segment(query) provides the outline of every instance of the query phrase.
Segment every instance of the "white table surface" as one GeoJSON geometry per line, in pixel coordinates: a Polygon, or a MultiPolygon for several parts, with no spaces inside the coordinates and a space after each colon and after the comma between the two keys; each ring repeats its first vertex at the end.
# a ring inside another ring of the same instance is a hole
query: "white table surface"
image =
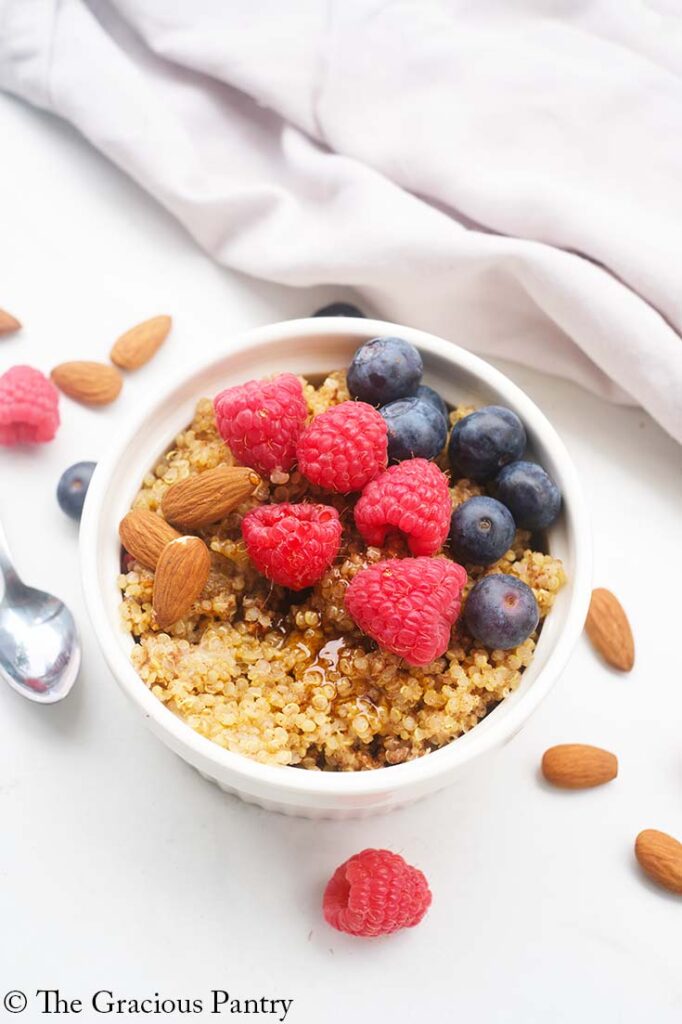
{"type": "MultiPolygon", "coordinates": [[[[105,358],[113,337],[142,318],[168,310],[176,319],[172,338],[150,367],[129,379],[119,402],[97,413],[62,400],[63,425],[55,443],[32,453],[0,450],[0,513],[25,580],[59,593],[72,606],[83,631],[84,665],[78,686],[65,704],[42,709],[0,688],[0,998],[9,989],[24,990],[32,1003],[21,1019],[40,1020],[34,991],[53,987],[85,1004],[79,1020],[101,1020],[87,1005],[93,991],[107,988],[123,999],[148,996],[207,999],[210,989],[226,989],[234,998],[293,998],[289,1022],[451,1020],[537,1024],[560,1022],[679,1022],[682,1018],[682,901],[643,881],[633,860],[633,841],[640,828],[656,827],[682,837],[682,674],[677,653],[680,634],[680,449],[640,410],[613,407],[568,384],[510,364],[503,367],[547,413],[562,434],[582,474],[594,519],[596,581],[615,590],[630,614],[637,642],[637,668],[627,677],[605,669],[582,639],[562,679],[532,721],[466,789],[450,790],[392,816],[342,823],[289,819],[246,806],[209,784],[155,739],[115,685],[90,633],[78,583],[76,526],[59,511],[53,493],[62,469],[78,459],[97,459],[130,410],[196,352],[220,351],[238,329],[309,312],[341,293],[333,288],[295,292],[249,280],[216,267],[168,216],[65,126],[0,95],[0,304],[26,322],[23,333],[0,343],[0,371],[24,360],[45,370],[67,358],[105,358]],[[418,929],[372,943],[353,940],[329,930],[319,913],[321,888],[336,865],[365,846],[388,846],[425,870],[435,895],[432,910],[418,929]],[[619,754],[621,775],[610,787],[574,794],[553,791],[537,779],[542,750],[562,741],[593,742],[619,754]]],[[[167,1020],[222,1019],[169,1015],[167,1020]]]]}

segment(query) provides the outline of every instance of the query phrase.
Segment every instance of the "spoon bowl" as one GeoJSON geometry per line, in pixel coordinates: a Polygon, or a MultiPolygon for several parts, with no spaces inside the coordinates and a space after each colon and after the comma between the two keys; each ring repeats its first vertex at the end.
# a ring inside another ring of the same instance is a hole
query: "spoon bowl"
{"type": "Polygon", "coordinates": [[[11,563],[0,527],[0,567],[4,581],[4,593],[0,606],[0,678],[23,696],[38,703],[49,704],[62,700],[70,691],[78,675],[81,657],[80,643],[77,628],[71,612],[63,602],[53,595],[25,585],[18,577],[11,563]]]}

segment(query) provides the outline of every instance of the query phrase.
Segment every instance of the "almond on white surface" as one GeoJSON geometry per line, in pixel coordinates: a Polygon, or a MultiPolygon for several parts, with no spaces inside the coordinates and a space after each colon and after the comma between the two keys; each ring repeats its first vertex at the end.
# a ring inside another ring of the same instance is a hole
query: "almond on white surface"
{"type": "Polygon", "coordinates": [[[22,325],[20,321],[6,310],[0,309],[0,336],[1,336],[13,333],[21,329],[22,325]]]}
{"type": "Polygon", "coordinates": [[[125,370],[135,370],[143,366],[152,358],[166,339],[172,326],[172,318],[167,315],[160,315],[140,323],[131,328],[119,337],[112,348],[110,355],[111,361],[117,366],[125,370]]]}
{"type": "Polygon", "coordinates": [[[560,788],[577,789],[588,788],[601,785],[614,779],[618,772],[618,762],[615,755],[601,748],[583,744],[561,744],[548,749],[542,757],[542,773],[547,781],[560,788]]]}
{"type": "Polygon", "coordinates": [[[623,672],[628,672],[633,668],[635,657],[634,637],[623,607],[613,593],[605,588],[597,588],[593,591],[585,626],[586,631],[594,647],[611,666],[623,672]]]}
{"type": "Polygon", "coordinates": [[[72,361],[60,364],[53,369],[51,376],[54,383],[64,394],[77,401],[87,405],[100,406],[109,404],[117,398],[123,385],[122,377],[116,368],[107,364],[91,361],[72,361]]]}
{"type": "Polygon", "coordinates": [[[652,829],[647,829],[639,833],[636,839],[635,848],[635,855],[642,869],[652,881],[671,892],[682,895],[682,843],[666,833],[652,829]]]}

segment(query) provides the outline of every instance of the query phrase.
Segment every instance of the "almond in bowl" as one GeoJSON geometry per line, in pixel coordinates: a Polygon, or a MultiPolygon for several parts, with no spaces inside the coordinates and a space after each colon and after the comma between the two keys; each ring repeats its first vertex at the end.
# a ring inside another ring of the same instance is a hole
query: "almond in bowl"
{"type": "Polygon", "coordinates": [[[347,369],[307,378],[286,373],[237,385],[198,402],[193,418],[144,479],[122,524],[121,618],[134,643],[131,660],[149,691],[195,731],[225,749],[264,764],[330,772],[352,772],[401,765],[443,748],[470,731],[520,686],[547,616],[567,579],[562,561],[548,550],[546,534],[561,514],[561,494],[549,474],[527,457],[525,427],[513,410],[494,404],[449,406],[421,383],[422,359],[413,344],[391,336],[363,342],[347,369]]]}

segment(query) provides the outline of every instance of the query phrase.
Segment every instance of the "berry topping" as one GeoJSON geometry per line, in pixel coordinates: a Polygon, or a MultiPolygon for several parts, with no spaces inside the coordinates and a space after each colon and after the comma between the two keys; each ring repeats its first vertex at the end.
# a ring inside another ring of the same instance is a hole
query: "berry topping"
{"type": "Polygon", "coordinates": [[[452,555],[462,561],[484,566],[492,564],[502,557],[511,546],[515,535],[515,522],[509,510],[497,500],[486,496],[475,496],[460,504],[452,514],[450,537],[452,555]]]}
{"type": "Polygon", "coordinates": [[[512,410],[498,406],[487,406],[472,413],[457,422],[452,430],[449,446],[449,457],[451,466],[456,475],[474,480],[485,481],[496,475],[502,466],[521,458],[526,446],[526,434],[522,422],[512,410]]]}
{"type": "Polygon", "coordinates": [[[392,402],[381,409],[381,414],[386,422],[388,431],[388,452],[390,461],[396,462],[417,457],[428,459],[435,459],[443,448],[447,438],[447,421],[435,407],[432,402],[415,397],[409,397],[392,402]]]}
{"type": "Polygon", "coordinates": [[[465,623],[474,638],[487,647],[497,650],[507,650],[522,644],[536,628],[539,620],[538,606],[532,590],[522,581],[514,576],[503,574],[492,574],[479,580],[468,595],[464,612],[465,623]]]}
{"type": "Polygon", "coordinates": [[[0,444],[7,445],[48,442],[54,438],[60,422],[58,407],[58,392],[54,384],[39,371],[28,366],[20,365],[11,368],[0,377],[0,444]]]}
{"type": "Polygon", "coordinates": [[[360,318],[364,318],[365,314],[356,306],[350,303],[342,302],[335,302],[321,308],[313,313],[313,317],[323,317],[340,316],[360,318]]]}
{"type": "Polygon", "coordinates": [[[66,469],[59,480],[57,491],[57,500],[62,510],[66,515],[75,520],[80,520],[85,500],[92,475],[96,466],[96,462],[80,462],[66,469]]]}
{"type": "Polygon", "coordinates": [[[327,505],[281,503],[266,505],[252,509],[242,520],[242,531],[249,556],[257,569],[273,582],[294,590],[299,590],[315,584],[334,560],[339,550],[342,529],[337,510],[327,505]]]}
{"type": "Polygon", "coordinates": [[[425,665],[442,655],[448,648],[451,629],[461,610],[461,592],[468,578],[464,567],[444,558],[420,557],[383,561],[362,570],[354,577],[346,592],[344,606],[359,628],[383,647],[402,657],[411,665],[425,665]]]}
{"type": "Polygon", "coordinates": [[[510,510],[519,527],[531,530],[545,529],[555,521],[559,514],[561,506],[561,494],[556,484],[543,468],[532,462],[518,461],[505,466],[498,475],[496,481],[499,500],[510,510]]]}
{"type": "Polygon", "coordinates": [[[386,404],[400,398],[414,395],[421,380],[423,369],[422,357],[416,347],[399,337],[378,337],[366,342],[356,351],[347,374],[348,389],[352,397],[376,406],[386,404]]]}
{"type": "Polygon", "coordinates": [[[431,555],[439,550],[447,537],[450,524],[451,502],[447,478],[436,465],[423,459],[411,459],[391,467],[365,487],[354,511],[356,524],[366,544],[382,546],[389,532],[395,530],[405,535],[411,552],[416,556],[431,555]]]}
{"type": "Polygon", "coordinates": [[[405,927],[413,927],[421,921],[431,904],[432,896],[424,873],[405,862],[401,856],[386,850],[366,849],[348,860],[338,868],[328,883],[323,896],[323,911],[325,919],[334,929],[356,936],[367,937],[389,934],[405,927]]]}
{"type": "Polygon", "coordinates": [[[360,490],[387,467],[387,437],[386,426],[381,416],[373,407],[362,402],[345,401],[317,416],[304,431],[297,446],[299,469],[310,482],[324,489],[340,493],[348,493],[360,490]]]}
{"type": "Polygon", "coordinates": [[[449,412],[446,403],[439,393],[429,386],[421,384],[418,389],[415,396],[423,401],[427,402],[433,406],[443,417],[446,423],[446,429],[449,422],[449,412]]]}
{"type": "Polygon", "coordinates": [[[214,405],[219,433],[239,461],[266,476],[276,470],[287,472],[292,468],[296,454],[296,444],[305,424],[308,411],[300,380],[289,372],[269,380],[255,380],[226,389],[215,398],[214,405]]]}

